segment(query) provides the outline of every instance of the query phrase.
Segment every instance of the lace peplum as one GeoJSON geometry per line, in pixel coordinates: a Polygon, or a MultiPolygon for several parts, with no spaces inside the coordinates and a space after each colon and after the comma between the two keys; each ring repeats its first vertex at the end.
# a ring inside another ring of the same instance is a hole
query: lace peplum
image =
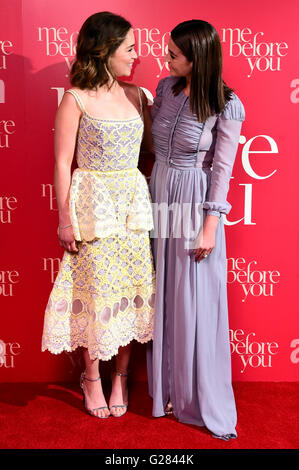
{"type": "Polygon", "coordinates": [[[146,180],[137,168],[126,170],[121,170],[116,173],[111,171],[101,172],[82,170],[75,170],[72,181],[70,199],[70,213],[75,239],[79,241],[83,240],[90,241],[96,238],[103,238],[117,233],[122,234],[129,230],[144,232],[150,231],[153,227],[153,221],[152,210],[148,192],[146,180]]]}

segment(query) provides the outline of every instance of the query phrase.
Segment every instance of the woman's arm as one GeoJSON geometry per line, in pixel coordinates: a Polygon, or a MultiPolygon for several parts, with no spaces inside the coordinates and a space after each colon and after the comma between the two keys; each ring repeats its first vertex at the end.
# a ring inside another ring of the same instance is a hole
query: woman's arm
{"type": "Polygon", "coordinates": [[[197,240],[195,254],[196,261],[201,261],[203,253],[209,253],[214,249],[216,231],[221,213],[229,213],[231,206],[226,199],[229,188],[229,184],[232,172],[237,151],[242,123],[245,118],[245,112],[242,104],[239,99],[236,97],[228,103],[224,111],[217,121],[217,127],[216,142],[213,161],[213,165],[210,188],[209,189],[208,199],[204,202],[203,207],[208,212],[201,232],[197,240]]]}
{"type": "Polygon", "coordinates": [[[60,245],[69,251],[78,251],[76,245],[70,219],[69,208],[69,201],[71,178],[71,169],[76,143],[78,129],[81,112],[72,94],[66,93],[63,98],[56,114],[55,123],[55,138],[54,143],[55,159],[54,184],[59,214],[59,223],[58,234],[60,245]]]}
{"type": "Polygon", "coordinates": [[[144,92],[141,89],[142,105],[143,109],[144,131],[143,138],[141,146],[141,151],[149,153],[154,153],[154,147],[151,129],[152,127],[152,121],[148,106],[147,98],[144,92]]]}
{"type": "Polygon", "coordinates": [[[156,95],[154,99],[154,103],[149,111],[147,99],[145,94],[142,90],[142,101],[144,113],[144,136],[142,146],[142,150],[146,152],[154,154],[155,153],[154,146],[151,129],[152,129],[152,121],[155,117],[161,105],[163,94],[163,86],[165,79],[161,79],[156,88],[156,95]]]}

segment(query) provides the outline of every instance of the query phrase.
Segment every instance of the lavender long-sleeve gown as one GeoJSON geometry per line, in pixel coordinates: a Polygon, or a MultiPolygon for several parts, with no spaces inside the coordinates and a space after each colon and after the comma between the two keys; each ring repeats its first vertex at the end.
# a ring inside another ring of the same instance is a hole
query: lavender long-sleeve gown
{"type": "Polygon", "coordinates": [[[148,346],[147,357],[149,392],[153,399],[153,416],[163,416],[168,400],[172,402],[174,414],[180,422],[205,426],[217,437],[228,439],[236,436],[236,425],[237,417],[233,390],[231,384],[231,364],[229,343],[226,276],[226,254],[225,235],[222,214],[227,214],[231,207],[226,199],[239,139],[242,122],[245,117],[243,105],[235,93],[220,115],[209,118],[204,125],[191,116],[189,98],[182,92],[175,97],[171,89],[177,78],[168,77],[159,82],[152,110],[153,123],[152,130],[155,146],[156,158],[151,177],[150,190],[154,206],[163,203],[169,206],[191,203],[191,219],[194,223],[196,203],[203,208],[203,217],[210,214],[219,216],[214,251],[205,259],[197,264],[184,236],[173,236],[172,232],[174,221],[173,211],[168,212],[169,236],[154,235],[153,248],[156,271],[156,288],[154,339],[148,346]]]}

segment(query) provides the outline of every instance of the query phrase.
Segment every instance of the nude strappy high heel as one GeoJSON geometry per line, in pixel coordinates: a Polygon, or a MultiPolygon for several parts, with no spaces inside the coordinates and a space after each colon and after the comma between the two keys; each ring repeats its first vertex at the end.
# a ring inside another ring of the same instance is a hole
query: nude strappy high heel
{"type": "Polygon", "coordinates": [[[86,403],[85,394],[84,390],[83,385],[84,380],[87,380],[91,382],[95,382],[101,380],[101,379],[100,375],[97,379],[91,379],[85,376],[86,372],[85,371],[81,374],[80,379],[80,386],[82,390],[83,398],[83,402],[86,410],[90,415],[98,418],[105,419],[109,417],[111,415],[110,414],[106,416],[99,416],[93,413],[95,412],[95,411],[103,409],[108,409],[106,410],[110,411],[108,407],[109,406],[104,406],[92,409],[87,408],[86,403]]]}
{"type": "Polygon", "coordinates": [[[164,411],[165,415],[171,415],[173,414],[173,410],[172,403],[169,401],[171,400],[169,400],[166,406],[164,411]]]}
{"type": "MultiPolygon", "coordinates": [[[[110,412],[113,417],[122,417],[127,411],[128,407],[128,403],[126,404],[118,405],[111,405],[109,408],[110,412]],[[124,408],[124,409],[123,413],[119,414],[113,413],[112,410],[114,408],[124,408]]],[[[121,377],[128,377],[128,373],[121,373],[116,371],[112,373],[113,375],[113,373],[121,377]]]]}

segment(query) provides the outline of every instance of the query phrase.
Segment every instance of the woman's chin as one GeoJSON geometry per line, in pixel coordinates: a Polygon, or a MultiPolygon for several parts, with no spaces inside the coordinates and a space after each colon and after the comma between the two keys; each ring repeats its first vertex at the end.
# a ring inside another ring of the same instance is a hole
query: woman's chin
{"type": "Polygon", "coordinates": [[[132,73],[132,69],[130,67],[130,69],[119,71],[116,75],[118,79],[124,77],[130,77],[132,73]]]}
{"type": "Polygon", "coordinates": [[[128,77],[131,76],[132,72],[132,68],[128,69],[123,75],[124,77],[128,77]]]}

